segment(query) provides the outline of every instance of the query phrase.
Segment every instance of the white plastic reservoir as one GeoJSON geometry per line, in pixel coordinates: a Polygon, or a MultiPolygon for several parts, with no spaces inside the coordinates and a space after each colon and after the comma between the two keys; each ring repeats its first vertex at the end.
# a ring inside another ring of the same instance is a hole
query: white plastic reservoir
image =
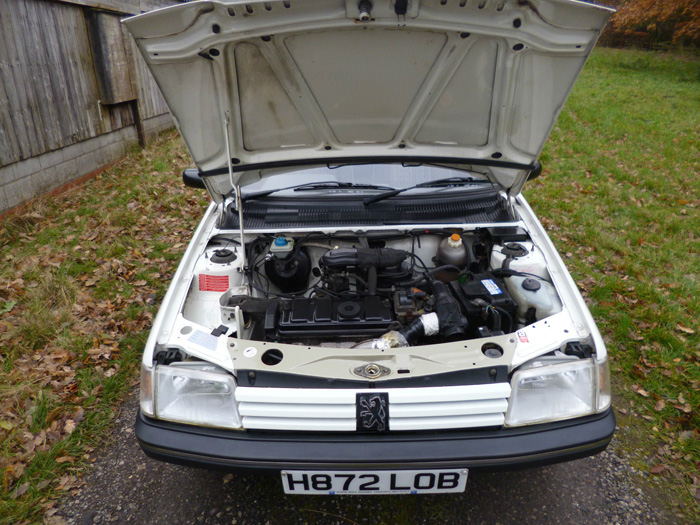
{"type": "Polygon", "coordinates": [[[534,316],[536,320],[540,320],[562,311],[562,303],[558,295],[554,286],[548,282],[539,279],[520,276],[513,276],[505,279],[506,286],[511,296],[518,304],[516,315],[518,324],[527,324],[528,318],[528,311],[531,307],[535,309],[534,316]]]}
{"type": "Polygon", "coordinates": [[[541,250],[532,243],[528,242],[510,242],[499,245],[494,245],[492,250],[490,263],[491,269],[498,269],[502,268],[536,275],[549,280],[549,274],[547,270],[547,263],[541,250]]]}

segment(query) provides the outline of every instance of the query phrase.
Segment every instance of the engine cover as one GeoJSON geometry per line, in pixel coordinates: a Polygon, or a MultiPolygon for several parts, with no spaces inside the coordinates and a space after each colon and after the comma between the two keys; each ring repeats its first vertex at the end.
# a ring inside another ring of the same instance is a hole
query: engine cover
{"type": "Polygon", "coordinates": [[[376,296],[348,299],[322,298],[282,300],[268,309],[265,324],[266,334],[272,339],[327,337],[336,337],[362,340],[381,335],[399,325],[394,320],[391,303],[376,296]]]}

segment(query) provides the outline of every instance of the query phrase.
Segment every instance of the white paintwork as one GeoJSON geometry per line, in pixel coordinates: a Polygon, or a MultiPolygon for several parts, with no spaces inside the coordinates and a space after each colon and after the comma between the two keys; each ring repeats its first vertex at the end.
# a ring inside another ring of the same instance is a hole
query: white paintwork
{"type": "MultiPolygon", "coordinates": [[[[199,170],[217,172],[204,181],[216,203],[221,203],[237,187],[318,161],[331,163],[359,159],[439,159],[477,168],[499,187],[520,220],[495,224],[418,224],[371,227],[372,232],[451,228],[473,233],[476,228],[507,225],[523,227],[532,237],[534,272],[553,281],[549,294],[561,298],[562,310],[508,335],[508,353],[501,358],[511,371],[527,361],[565,347],[572,340],[592,343],[599,364],[607,359],[604,343],[578,290],[551,241],[520,192],[552,126],[611,11],[600,6],[569,0],[494,1],[410,0],[406,20],[397,19],[390,2],[375,2],[369,23],[357,22],[357,0],[291,0],[284,2],[221,0],[185,4],[130,19],[126,22],[162,90],[199,170]],[[259,167],[288,162],[284,168],[259,167]],[[232,174],[226,168],[234,156],[232,174]]],[[[143,363],[149,370],[158,347],[176,348],[233,373],[265,351],[266,342],[246,342],[241,316],[235,316],[238,339],[211,335],[219,312],[216,294],[191,292],[196,273],[214,271],[202,255],[210,238],[221,232],[216,224],[224,205],[211,204],[187,249],[156,318],[144,352],[143,363]],[[237,341],[248,347],[234,359],[237,341]]],[[[511,391],[509,383],[468,386],[388,389],[391,430],[420,430],[496,426],[503,425],[511,391]]],[[[277,430],[352,431],[356,429],[356,393],[378,390],[238,387],[236,399],[245,428],[277,430]]],[[[411,348],[411,359],[397,352],[413,369],[438,358],[448,344],[411,348]]],[[[347,367],[343,351],[314,347],[334,377],[334,359],[347,367]]],[[[293,228],[283,233],[358,231],[358,227],[329,227],[293,228]]],[[[463,361],[449,361],[455,370],[486,366],[464,353],[463,361]]],[[[246,231],[246,243],[259,234],[281,232],[261,229],[246,231]]],[[[467,341],[463,348],[482,345],[487,339],[467,341]]],[[[305,183],[303,169],[297,175],[305,183]]]]}
{"type": "MultiPolygon", "coordinates": [[[[571,340],[591,338],[591,343],[596,350],[596,356],[599,363],[607,360],[607,351],[601,335],[574,281],[549,237],[524,197],[519,195],[513,199],[515,209],[522,219],[532,239],[542,251],[548,264],[549,273],[566,310],[570,310],[569,325],[575,332],[571,340]]],[[[524,355],[518,350],[514,366],[524,363],[517,358],[517,355],[524,355]]]]}
{"type": "Polygon", "coordinates": [[[300,418],[296,419],[290,418],[266,418],[251,416],[246,416],[242,418],[243,427],[247,429],[272,430],[305,431],[356,431],[356,422],[355,418],[341,419],[318,419],[300,418]]]}
{"type": "MultiPolygon", "coordinates": [[[[359,23],[356,0],[308,0],[264,1],[221,0],[183,4],[125,20],[162,92],[200,171],[221,170],[225,173],[208,179],[208,188],[216,200],[231,193],[232,187],[256,181],[267,173],[254,168],[256,164],[385,156],[394,158],[435,157],[454,160],[499,161],[530,165],[536,160],[556,118],[612,10],[600,6],[569,0],[494,1],[410,0],[409,16],[398,18],[390,2],[374,2],[370,22],[359,23]],[[237,173],[227,174],[226,134],[237,173]]],[[[491,167],[487,176],[503,187],[520,191],[528,170],[491,167]]]]}
{"type": "Polygon", "coordinates": [[[504,397],[503,399],[492,399],[480,401],[429,403],[395,404],[391,406],[390,414],[392,418],[426,418],[442,416],[456,416],[467,413],[472,414],[484,414],[505,412],[507,408],[507,401],[504,397]]]}
{"type": "MultiPolygon", "coordinates": [[[[374,389],[322,389],[238,387],[236,391],[236,397],[239,402],[276,403],[293,404],[318,404],[320,400],[324,404],[355,404],[356,393],[370,393],[378,391],[374,389]]],[[[440,387],[398,388],[381,389],[382,392],[387,392],[391,404],[444,402],[491,399],[510,396],[510,385],[506,383],[493,383],[495,384],[440,387]]]]}
{"type": "Polygon", "coordinates": [[[394,431],[447,429],[466,428],[474,428],[494,426],[502,426],[505,420],[505,413],[499,413],[497,414],[485,414],[471,415],[437,418],[424,417],[414,418],[398,418],[390,417],[389,428],[394,431]]]}

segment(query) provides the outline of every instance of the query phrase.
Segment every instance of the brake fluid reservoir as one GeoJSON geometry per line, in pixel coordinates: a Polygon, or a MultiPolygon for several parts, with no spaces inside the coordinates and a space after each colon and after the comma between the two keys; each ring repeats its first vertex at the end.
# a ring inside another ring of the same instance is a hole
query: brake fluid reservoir
{"type": "Polygon", "coordinates": [[[494,245],[491,255],[490,266],[492,270],[502,268],[516,271],[533,274],[546,279],[550,278],[543,252],[531,242],[510,242],[502,245],[494,245]]]}
{"type": "Polygon", "coordinates": [[[239,247],[224,248],[217,247],[206,248],[195,264],[193,279],[183,312],[184,317],[194,322],[210,327],[218,327],[221,323],[219,308],[219,297],[231,288],[243,284],[243,275],[241,269],[243,258],[239,247]]]}
{"type": "Polygon", "coordinates": [[[516,317],[518,322],[522,324],[526,324],[543,319],[561,311],[562,309],[562,303],[554,286],[548,282],[533,278],[518,276],[513,276],[505,279],[507,289],[511,296],[517,303],[516,317]],[[534,315],[530,310],[534,308],[534,315]]]}

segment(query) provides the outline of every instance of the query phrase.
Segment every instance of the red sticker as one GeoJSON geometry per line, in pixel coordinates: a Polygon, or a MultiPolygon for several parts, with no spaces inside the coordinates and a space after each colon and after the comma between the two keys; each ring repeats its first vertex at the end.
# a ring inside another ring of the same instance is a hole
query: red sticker
{"type": "Polygon", "coordinates": [[[199,291],[216,292],[226,292],[229,288],[229,276],[226,275],[220,276],[201,274],[199,276],[199,291]]]}
{"type": "Polygon", "coordinates": [[[518,331],[517,334],[520,341],[520,342],[525,343],[529,343],[529,340],[526,333],[523,331],[518,331]]]}

